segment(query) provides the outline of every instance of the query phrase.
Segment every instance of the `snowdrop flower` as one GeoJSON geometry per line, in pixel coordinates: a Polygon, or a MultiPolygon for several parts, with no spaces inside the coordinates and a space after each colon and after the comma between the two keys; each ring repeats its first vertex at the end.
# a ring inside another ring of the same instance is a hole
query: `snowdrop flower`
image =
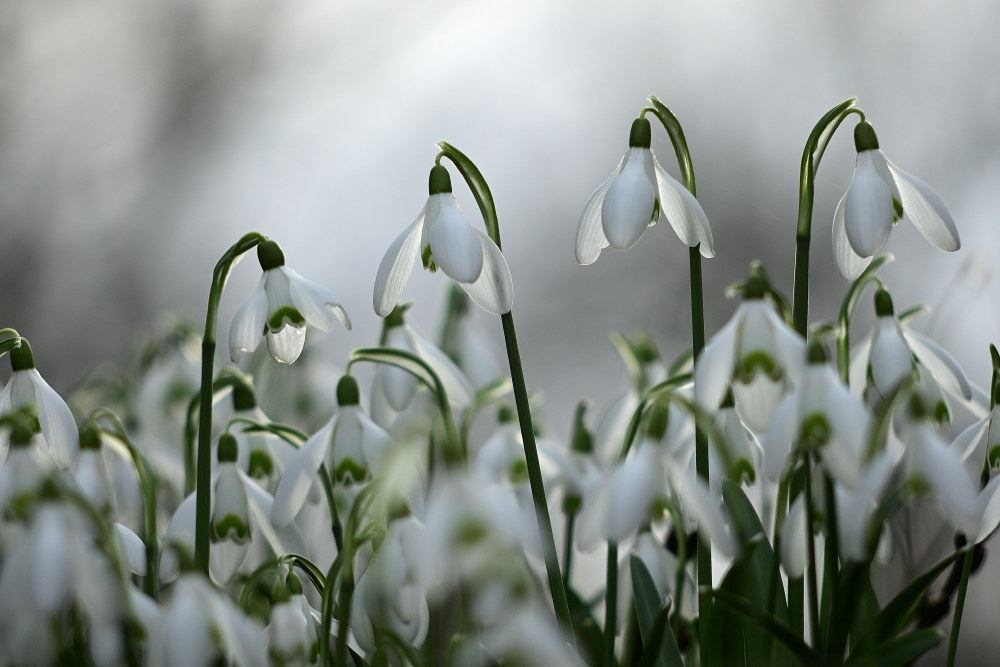
{"type": "Polygon", "coordinates": [[[338,320],[350,331],[351,323],[345,310],[329,290],[303,277],[285,266],[284,254],[274,241],[264,241],[257,246],[257,255],[263,274],[251,295],[237,310],[230,325],[229,336],[230,355],[234,363],[238,363],[257,348],[262,337],[266,337],[269,355],[278,363],[291,364],[298,358],[304,346],[307,325],[327,332],[338,320]]]}
{"type": "Polygon", "coordinates": [[[895,166],[882,153],[874,130],[869,123],[862,121],[854,129],[855,144],[858,154],[851,185],[838,204],[835,212],[832,229],[835,259],[839,270],[843,277],[850,280],[857,278],[870,262],[872,257],[882,249],[896,221],[902,218],[908,219],[929,242],[942,250],[953,252],[960,248],[959,234],[950,213],[937,193],[926,184],[895,166]]]}
{"type": "Polygon", "coordinates": [[[392,243],[382,260],[375,281],[373,303],[375,312],[381,317],[387,317],[398,303],[404,286],[418,257],[426,268],[432,271],[439,267],[462,287],[475,303],[488,312],[499,315],[509,312],[512,306],[513,289],[510,271],[501,251],[489,236],[469,223],[453,194],[449,173],[445,167],[436,164],[430,171],[428,200],[414,222],[392,243]]]}
{"type": "MultiPolygon", "coordinates": [[[[42,438],[41,446],[60,468],[67,468],[77,458],[79,437],[77,425],[69,406],[45,381],[36,369],[33,355],[28,341],[22,337],[21,345],[10,352],[12,373],[6,385],[0,393],[0,415],[25,407],[33,409],[39,420],[42,438]]],[[[0,440],[0,462],[6,454],[7,443],[0,440]]]]}
{"type": "Polygon", "coordinates": [[[575,515],[586,501],[600,485],[602,475],[596,459],[594,438],[585,424],[586,402],[581,402],[577,407],[568,449],[545,441],[539,443],[544,460],[551,461],[554,470],[552,484],[545,484],[548,489],[562,489],[562,511],[568,515],[575,515]]]}
{"type": "Polygon", "coordinates": [[[279,583],[274,592],[270,615],[270,624],[267,629],[268,641],[268,655],[274,664],[285,666],[301,666],[315,664],[318,658],[319,647],[316,624],[312,617],[312,612],[304,595],[301,581],[294,573],[290,573],[284,582],[279,583]]]}
{"type": "MultiPolygon", "coordinates": [[[[271,433],[248,431],[249,427],[239,424],[234,424],[233,429],[238,448],[237,460],[239,467],[251,477],[266,486],[270,480],[277,479],[295,452],[295,448],[281,438],[271,433]]],[[[256,394],[250,382],[239,381],[234,383],[231,395],[232,410],[226,417],[225,422],[235,419],[245,419],[253,422],[267,424],[271,421],[258,404],[256,394]]]]}
{"type": "Polygon", "coordinates": [[[19,420],[14,420],[9,435],[10,450],[5,461],[0,466],[0,512],[5,518],[20,517],[36,498],[46,478],[57,469],[55,463],[39,446],[40,436],[36,435],[27,424],[19,420]]]}
{"type": "Polygon", "coordinates": [[[87,500],[100,512],[108,514],[112,513],[114,496],[109,471],[102,453],[102,443],[100,434],[94,427],[88,426],[81,431],[79,440],[80,446],[80,452],[73,471],[73,475],[79,489],[87,500]]]}
{"type": "Polygon", "coordinates": [[[309,438],[290,460],[276,490],[271,519],[277,527],[288,525],[298,514],[318,479],[319,469],[325,463],[334,481],[343,484],[352,484],[365,481],[378,470],[391,445],[391,436],[368,417],[360,405],[359,387],[352,375],[345,375],[340,379],[336,390],[338,410],[326,425],[309,438]]]}
{"type": "Polygon", "coordinates": [[[758,276],[750,276],[745,285],[744,300],[728,323],[710,340],[695,365],[695,401],[709,411],[717,410],[728,390],[732,389],[740,416],[753,431],[760,433],[766,429],[772,412],[787,389],[799,380],[802,370],[804,351],[804,342],[777,314],[764,300],[764,284],[758,276]]]}
{"type": "Polygon", "coordinates": [[[358,581],[353,600],[351,615],[351,628],[360,646],[369,653],[375,649],[375,634],[380,627],[389,629],[418,649],[426,637],[430,617],[425,588],[414,559],[419,553],[425,527],[417,518],[409,516],[393,521],[388,527],[386,536],[358,581]]]}
{"type": "Polygon", "coordinates": [[[216,588],[200,575],[189,574],[180,578],[174,586],[171,597],[165,609],[161,631],[153,635],[149,650],[149,664],[159,667],[207,667],[220,663],[248,666],[267,666],[267,643],[265,633],[261,627],[237,608],[222,591],[216,588]]]}
{"type": "Polygon", "coordinates": [[[837,482],[835,490],[838,518],[839,542],[842,556],[862,563],[872,557],[872,518],[892,477],[895,466],[893,455],[886,449],[878,453],[866,465],[861,474],[859,484],[853,490],[837,482]]]}
{"type": "MultiPolygon", "coordinates": [[[[666,549],[663,543],[649,530],[640,533],[636,538],[630,550],[619,563],[618,586],[618,618],[617,629],[619,633],[625,629],[632,609],[630,602],[633,592],[630,557],[634,555],[640,559],[650,575],[662,605],[668,597],[673,595],[676,582],[677,557],[666,549]]],[[[683,613],[689,617],[695,615],[692,601],[697,599],[691,580],[685,575],[684,580],[686,589],[683,604],[683,613]]]]}
{"type": "Polygon", "coordinates": [[[478,450],[471,464],[493,481],[509,483],[517,487],[523,487],[528,481],[527,464],[525,460],[523,446],[520,439],[520,431],[513,412],[509,406],[503,406],[498,413],[498,427],[494,433],[478,450]]]}
{"type": "MultiPolygon", "coordinates": [[[[714,495],[721,493],[721,485],[724,479],[731,477],[738,481],[754,482],[762,459],[761,446],[756,437],[742,421],[733,404],[730,395],[722,404],[715,416],[716,426],[725,439],[732,463],[732,470],[727,471],[725,463],[718,453],[719,444],[709,448],[710,465],[709,470],[710,488],[714,495]]],[[[693,440],[689,439],[686,445],[693,445],[693,440]]]]}
{"type": "Polygon", "coordinates": [[[772,480],[779,480],[788,468],[791,455],[801,448],[817,451],[825,466],[836,479],[849,488],[854,488],[859,483],[867,439],[871,424],[871,416],[862,402],[849,391],[828,363],[825,349],[818,342],[811,342],[808,348],[808,362],[804,370],[800,387],[786,397],[775,411],[769,428],[762,442],[765,475],[772,480]]]}
{"type": "MultiPolygon", "coordinates": [[[[405,307],[400,307],[393,310],[384,322],[385,332],[385,346],[409,352],[419,357],[431,367],[441,380],[450,401],[460,407],[468,406],[473,402],[475,391],[465,375],[448,356],[420,334],[409,324],[405,321],[405,307]]],[[[379,389],[381,396],[395,412],[401,412],[409,406],[417,390],[417,379],[410,373],[402,369],[386,365],[381,363],[377,369],[373,389],[379,389]]]]}
{"type": "Polygon", "coordinates": [[[609,246],[617,250],[627,250],[637,243],[645,229],[655,223],[661,215],[666,219],[680,240],[690,247],[699,247],[701,254],[709,258],[714,257],[714,239],[705,213],[695,197],[664,170],[650,149],[651,131],[649,120],[641,117],[634,120],[630,131],[628,151],[609,178],[595,190],[586,203],[578,225],[576,241],[576,260],[582,265],[589,265],[596,261],[602,249],[609,246]]]}

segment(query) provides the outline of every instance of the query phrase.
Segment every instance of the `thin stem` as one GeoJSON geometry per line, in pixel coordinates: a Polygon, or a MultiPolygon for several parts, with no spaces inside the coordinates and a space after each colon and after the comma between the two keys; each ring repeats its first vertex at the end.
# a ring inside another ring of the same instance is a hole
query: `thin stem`
{"type": "Polygon", "coordinates": [[[569,588],[571,579],[573,552],[573,544],[577,512],[569,512],[566,516],[566,520],[563,550],[563,584],[564,588],[569,588]]]}
{"type": "Polygon", "coordinates": [[[822,655],[829,655],[830,627],[833,616],[837,611],[839,556],[839,530],[834,482],[828,472],[824,472],[823,478],[825,497],[827,534],[824,547],[823,599],[825,603],[822,617],[824,621],[822,629],[823,642],[821,648],[822,655]]]}
{"type": "Polygon", "coordinates": [[[210,514],[212,400],[213,371],[216,342],[216,331],[219,305],[223,289],[231,267],[239,257],[267,238],[255,231],[245,235],[225,252],[215,267],[210,290],[202,343],[201,375],[196,480],[196,502],[195,567],[207,577],[209,573],[209,555],[210,545],[209,536],[210,514]]]}
{"type": "Polygon", "coordinates": [[[893,255],[887,253],[874,258],[870,265],[865,269],[851,285],[842,303],[838,318],[837,341],[837,360],[838,370],[844,383],[849,385],[850,379],[850,327],[856,307],[865,288],[870,282],[882,287],[882,280],[874,273],[883,265],[894,260],[893,255]]]}
{"type": "Polygon", "coordinates": [[[605,652],[605,665],[610,666],[615,665],[615,642],[617,627],[617,591],[618,577],[617,554],[617,542],[609,541],[607,545],[605,604],[605,619],[604,630],[605,652]]]}
{"type": "Polygon", "coordinates": [[[818,603],[818,595],[816,554],[813,532],[814,528],[814,509],[812,495],[812,464],[811,457],[807,453],[804,463],[804,487],[801,492],[804,496],[807,528],[805,537],[808,560],[808,566],[806,574],[806,580],[809,602],[810,625],[812,633],[812,644],[815,648],[820,641],[818,603]]]}
{"type": "Polygon", "coordinates": [[[956,603],[950,635],[946,666],[954,667],[966,596],[972,567],[974,547],[970,544],[967,548],[963,563],[961,578],[956,603]]]}

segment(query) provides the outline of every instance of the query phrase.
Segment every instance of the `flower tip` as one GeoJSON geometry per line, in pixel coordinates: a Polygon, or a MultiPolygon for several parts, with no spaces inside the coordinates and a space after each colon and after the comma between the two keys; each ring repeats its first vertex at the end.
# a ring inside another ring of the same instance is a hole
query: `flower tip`
{"type": "Polygon", "coordinates": [[[632,148],[649,148],[651,144],[651,126],[649,120],[643,117],[638,117],[632,123],[629,136],[629,146],[632,148]]]}
{"type": "Polygon", "coordinates": [[[869,150],[877,150],[879,147],[877,136],[871,124],[863,120],[856,125],[854,129],[854,140],[857,152],[861,152],[869,150]]]}
{"type": "Polygon", "coordinates": [[[257,252],[258,260],[262,270],[266,271],[284,266],[285,260],[283,253],[277,243],[271,240],[264,240],[257,247],[257,252]]]}
{"type": "Polygon", "coordinates": [[[449,172],[445,167],[439,164],[435,164],[431,169],[429,174],[428,191],[430,195],[452,192],[452,186],[449,172]]]}
{"type": "Polygon", "coordinates": [[[885,316],[894,316],[894,307],[892,299],[889,293],[884,289],[879,289],[874,296],[874,307],[876,315],[880,317],[885,316]]]}

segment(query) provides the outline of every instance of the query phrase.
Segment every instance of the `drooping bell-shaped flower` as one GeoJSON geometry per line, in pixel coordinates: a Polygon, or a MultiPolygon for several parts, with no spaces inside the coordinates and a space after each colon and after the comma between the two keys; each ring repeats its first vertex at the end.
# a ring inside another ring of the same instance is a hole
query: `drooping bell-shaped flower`
{"type": "Polygon", "coordinates": [[[233,434],[226,433],[219,439],[218,450],[218,464],[213,496],[213,504],[210,522],[210,534],[213,545],[211,553],[216,573],[222,582],[228,581],[237,568],[242,564],[248,552],[251,538],[251,522],[249,514],[249,501],[237,462],[238,445],[233,434]]]}
{"type": "Polygon", "coordinates": [[[762,439],[765,476],[776,481],[787,471],[792,453],[802,449],[817,451],[825,466],[836,479],[851,489],[859,483],[871,421],[869,412],[863,403],[851,393],[828,363],[825,349],[818,342],[811,342],[808,348],[807,361],[800,385],[786,397],[775,411],[766,434],[762,439]]]}
{"type": "MultiPolygon", "coordinates": [[[[68,405],[45,381],[36,368],[33,354],[27,339],[21,338],[21,345],[10,352],[12,374],[0,394],[0,415],[22,408],[31,408],[39,420],[42,438],[41,446],[60,468],[68,468],[77,457],[79,440],[77,424],[68,405]]],[[[6,454],[7,443],[5,438],[0,437],[0,462],[6,454]]]]}
{"type": "Polygon", "coordinates": [[[89,426],[80,431],[80,453],[74,466],[73,475],[79,489],[91,504],[100,512],[110,514],[113,509],[114,496],[109,473],[102,451],[101,436],[95,427],[89,426]]]}
{"type": "Polygon", "coordinates": [[[737,409],[745,423],[754,431],[760,433],[766,429],[772,413],[783,395],[801,376],[804,356],[804,343],[799,335],[787,325],[764,299],[764,283],[758,276],[752,276],[746,281],[743,301],[727,324],[710,340],[695,365],[695,401],[708,410],[716,410],[731,388],[737,409]]]}
{"type": "Polygon", "coordinates": [[[690,247],[699,247],[701,254],[709,258],[714,256],[714,241],[707,217],[697,199],[682,185],[670,176],[659,163],[650,148],[651,130],[649,121],[641,117],[634,120],[630,132],[629,147],[625,155],[610,177],[595,190],[586,203],[578,225],[576,241],[576,258],[580,264],[587,265],[596,261],[602,249],[609,246],[617,250],[627,250],[637,243],[644,230],[655,223],[663,215],[680,240],[690,247]]]}
{"type": "Polygon", "coordinates": [[[13,419],[11,427],[2,431],[10,431],[3,434],[9,443],[9,451],[5,460],[0,466],[0,514],[9,519],[21,517],[31,506],[37,498],[44,481],[56,468],[56,464],[48,454],[40,449],[41,437],[32,430],[32,425],[28,419],[13,419]]]}
{"type": "Polygon", "coordinates": [[[940,196],[925,183],[901,170],[886,158],[880,149],[876,134],[869,123],[862,121],[854,129],[855,145],[858,153],[852,183],[836,207],[832,228],[834,253],[838,268],[843,277],[849,280],[857,278],[886,243],[894,224],[901,219],[908,219],[929,242],[942,250],[953,252],[960,248],[959,234],[952,218],[940,196]]]}
{"type": "MultiPolygon", "coordinates": [[[[270,483],[278,478],[296,451],[289,443],[273,433],[258,431],[243,423],[233,423],[231,429],[238,445],[238,454],[237,461],[240,468],[267,488],[271,488],[270,483]]],[[[233,420],[242,419],[259,424],[266,424],[271,421],[258,404],[257,395],[250,381],[241,379],[233,384],[231,396],[231,410],[224,412],[223,424],[233,420]]]]}
{"type": "Polygon", "coordinates": [[[326,425],[309,438],[290,460],[275,492],[275,500],[270,517],[276,526],[287,526],[300,511],[318,478],[320,468],[325,463],[335,483],[348,485],[366,481],[377,471],[392,442],[391,436],[369,418],[360,404],[360,393],[356,380],[350,375],[344,375],[338,383],[336,392],[338,409],[326,425]]]}
{"type": "Polygon", "coordinates": [[[428,199],[417,218],[390,246],[382,260],[375,281],[373,300],[374,310],[380,317],[386,317],[398,304],[402,291],[416,261],[420,258],[425,268],[433,271],[439,268],[462,287],[473,301],[486,311],[499,315],[509,312],[512,306],[513,290],[511,275],[506,260],[494,241],[484,232],[471,225],[454,197],[449,173],[445,167],[436,164],[430,171],[428,199]]]}
{"type": "Polygon", "coordinates": [[[272,595],[272,605],[270,611],[270,624],[267,629],[268,643],[268,655],[274,664],[291,667],[296,667],[316,664],[319,652],[316,624],[311,614],[311,610],[303,593],[302,583],[294,573],[289,573],[284,582],[279,582],[272,595]]]}
{"type": "Polygon", "coordinates": [[[278,244],[268,240],[257,245],[257,255],[263,274],[253,292],[234,314],[229,331],[230,355],[234,363],[238,363],[257,348],[262,337],[266,337],[269,355],[278,363],[292,364],[299,356],[304,348],[307,325],[327,332],[338,319],[349,331],[351,323],[345,310],[328,289],[306,279],[285,266],[285,258],[278,244]]]}

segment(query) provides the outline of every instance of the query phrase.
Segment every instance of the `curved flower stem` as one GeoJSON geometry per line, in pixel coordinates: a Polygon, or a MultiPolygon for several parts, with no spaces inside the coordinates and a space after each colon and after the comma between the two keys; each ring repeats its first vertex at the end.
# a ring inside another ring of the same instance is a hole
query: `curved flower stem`
{"type": "MultiPolygon", "coordinates": [[[[548,583],[556,614],[561,626],[575,646],[575,641],[567,597],[560,570],[540,465],[528,397],[512,313],[501,314],[501,320],[516,406],[528,472],[529,482],[545,560],[548,583]]],[[[436,159],[439,164],[441,157],[447,157],[457,168],[472,191],[483,216],[488,234],[498,248],[502,249],[498,218],[492,194],[485,179],[474,163],[460,151],[446,142],[438,142],[440,152],[436,159]]]]}
{"type": "MultiPolygon", "coordinates": [[[[696,180],[693,164],[682,127],[674,114],[654,96],[649,96],[650,107],[642,110],[641,116],[648,111],[654,114],[663,126],[671,141],[682,177],[682,182],[693,196],[697,196],[696,180]]],[[[703,291],[701,261],[699,246],[689,247],[689,274],[693,360],[697,361],[705,344],[703,291]]],[[[700,536],[697,545],[697,580],[699,595],[699,609],[706,609],[711,601],[708,592],[712,584],[711,546],[706,536],[700,536]]],[[[696,473],[701,479],[707,482],[709,478],[709,457],[707,440],[703,431],[696,424],[695,443],[696,473]]]]}
{"type": "Polygon", "coordinates": [[[877,270],[894,259],[893,255],[887,253],[874,258],[870,265],[865,269],[851,285],[842,303],[838,318],[839,326],[837,332],[837,358],[838,370],[844,383],[849,385],[850,375],[850,326],[856,306],[865,288],[870,282],[882,287],[882,281],[876,274],[877,270]]]}
{"type": "Polygon", "coordinates": [[[224,286],[230,270],[237,259],[266,239],[261,233],[250,232],[240,239],[224,253],[215,267],[209,294],[205,326],[202,341],[202,349],[199,418],[196,467],[196,502],[195,565],[206,577],[209,573],[209,548],[211,461],[211,445],[213,368],[216,344],[216,333],[219,304],[224,286]]]}
{"type": "Polygon", "coordinates": [[[21,343],[21,337],[17,331],[12,328],[7,327],[0,329],[0,336],[7,336],[0,341],[0,358],[14,349],[20,347],[21,343]]]}
{"type": "Polygon", "coordinates": [[[159,595],[157,505],[155,478],[147,461],[139,449],[127,434],[124,425],[116,414],[108,408],[99,408],[92,413],[90,420],[96,426],[103,417],[113,425],[113,430],[107,432],[121,442],[127,450],[137,474],[144,502],[143,529],[142,538],[145,546],[146,560],[146,573],[143,579],[143,590],[152,600],[157,600],[159,595]]]}

